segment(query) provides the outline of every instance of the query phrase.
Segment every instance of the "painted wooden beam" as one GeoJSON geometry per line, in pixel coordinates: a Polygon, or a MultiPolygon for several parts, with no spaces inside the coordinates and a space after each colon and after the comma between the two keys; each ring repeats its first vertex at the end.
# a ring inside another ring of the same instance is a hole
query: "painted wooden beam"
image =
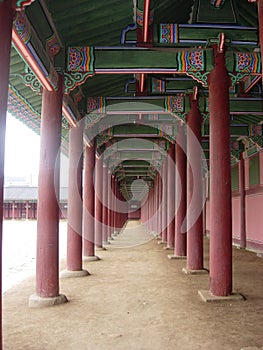
{"type": "MultiPolygon", "coordinates": [[[[73,81],[69,90],[85,82],[88,78],[95,74],[132,74],[136,73],[153,74],[186,74],[206,87],[208,75],[214,69],[213,54],[212,49],[198,49],[154,48],[108,47],[69,47],[66,52],[67,63],[66,67],[69,75],[73,81]]],[[[234,52],[228,51],[226,54],[226,64],[233,86],[248,75],[261,75],[261,60],[259,52],[234,52]]]]}
{"type": "Polygon", "coordinates": [[[253,47],[258,46],[258,32],[257,28],[233,25],[203,24],[158,24],[154,29],[154,43],[156,46],[163,45],[161,46],[169,45],[169,47],[175,47],[179,45],[189,46],[198,45],[204,46],[211,42],[216,41],[220,33],[225,33],[227,43],[231,46],[236,46],[253,47]]]}
{"type": "MultiPolygon", "coordinates": [[[[119,114],[123,115],[128,114],[176,114],[178,115],[187,113],[190,110],[189,99],[184,96],[179,95],[177,96],[147,96],[139,97],[93,98],[88,98],[87,114],[100,113],[110,115],[115,115],[119,114]]],[[[250,98],[230,97],[230,110],[231,114],[240,114],[263,115],[263,98],[250,98]]],[[[202,113],[208,113],[208,98],[200,95],[199,107],[202,113]]]]}

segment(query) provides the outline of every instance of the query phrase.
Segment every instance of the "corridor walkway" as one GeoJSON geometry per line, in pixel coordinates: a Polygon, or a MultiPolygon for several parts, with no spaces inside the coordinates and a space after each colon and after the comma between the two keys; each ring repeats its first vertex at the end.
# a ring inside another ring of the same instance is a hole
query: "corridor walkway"
{"type": "MultiPolygon", "coordinates": [[[[45,309],[29,309],[27,305],[29,296],[34,292],[34,278],[30,278],[4,293],[4,350],[147,350],[238,350],[250,346],[259,347],[263,345],[263,259],[252,253],[233,249],[234,257],[234,279],[235,289],[246,297],[246,301],[233,303],[207,304],[200,300],[197,294],[198,289],[208,289],[209,275],[183,275],[182,268],[186,265],[184,260],[169,260],[167,256],[168,252],[137,222],[128,222],[125,228],[108,247],[106,251],[98,252],[103,260],[84,264],[91,275],[87,277],[61,280],[61,291],[69,298],[69,303],[45,309]]],[[[208,240],[205,238],[205,267],[208,267],[208,240]]]]}

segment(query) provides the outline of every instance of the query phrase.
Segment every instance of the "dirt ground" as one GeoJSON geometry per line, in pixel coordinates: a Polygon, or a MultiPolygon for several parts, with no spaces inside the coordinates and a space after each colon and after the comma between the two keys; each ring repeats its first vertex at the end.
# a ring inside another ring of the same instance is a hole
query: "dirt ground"
{"type": "MultiPolygon", "coordinates": [[[[246,297],[246,301],[208,304],[202,301],[197,293],[199,289],[209,289],[209,275],[186,275],[181,272],[185,264],[185,260],[169,260],[167,256],[168,252],[140,226],[135,227],[134,223],[129,225],[111,244],[106,251],[98,252],[102,260],[95,262],[85,263],[84,267],[90,272],[90,276],[81,278],[61,279],[61,293],[65,294],[70,301],[65,304],[42,309],[31,309],[27,307],[29,297],[34,291],[35,278],[31,277],[4,293],[4,350],[151,350],[224,350],[239,350],[248,346],[259,347],[263,345],[263,260],[254,253],[242,251],[233,247],[234,265],[234,289],[246,297]]],[[[208,268],[208,241],[205,237],[205,267],[208,268]]]]}

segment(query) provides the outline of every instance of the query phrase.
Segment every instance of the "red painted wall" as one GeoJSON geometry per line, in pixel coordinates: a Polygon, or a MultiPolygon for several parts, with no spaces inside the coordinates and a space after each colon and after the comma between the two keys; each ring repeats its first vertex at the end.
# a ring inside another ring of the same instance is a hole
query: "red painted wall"
{"type": "Polygon", "coordinates": [[[235,196],[236,197],[232,197],[232,233],[233,239],[238,240],[240,239],[240,198],[235,196]]]}
{"type": "Polygon", "coordinates": [[[246,196],[246,225],[247,243],[247,247],[253,249],[257,249],[263,252],[263,198],[262,187],[254,194],[250,194],[246,196]]]}
{"type": "MultiPolygon", "coordinates": [[[[263,252],[263,152],[258,154],[259,162],[259,183],[251,185],[250,182],[249,170],[251,176],[250,161],[253,157],[245,159],[245,202],[246,234],[246,245],[247,249],[259,252],[263,252]]],[[[240,198],[239,191],[232,191],[232,222],[233,242],[238,245],[240,240],[240,222],[241,217],[240,198]]],[[[206,200],[206,230],[209,234],[210,226],[210,222],[209,199],[206,200]]]]}

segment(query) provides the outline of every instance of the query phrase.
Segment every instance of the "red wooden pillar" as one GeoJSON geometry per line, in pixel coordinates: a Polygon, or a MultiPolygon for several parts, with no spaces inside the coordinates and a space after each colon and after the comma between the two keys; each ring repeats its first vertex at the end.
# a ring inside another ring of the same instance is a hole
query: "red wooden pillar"
{"type": "Polygon", "coordinates": [[[84,170],[84,179],[83,202],[84,206],[83,211],[83,229],[84,233],[83,238],[83,253],[85,261],[95,261],[100,259],[95,254],[95,218],[94,220],[95,212],[95,195],[94,182],[95,160],[95,149],[94,145],[90,145],[85,147],[84,170]]]}
{"type": "Polygon", "coordinates": [[[102,196],[103,208],[102,214],[103,222],[102,230],[103,240],[103,245],[108,244],[108,170],[105,164],[103,164],[103,173],[102,182],[103,192],[102,196]]]}
{"type": "Polygon", "coordinates": [[[151,224],[151,232],[154,232],[154,210],[155,194],[155,183],[153,180],[153,186],[151,190],[151,207],[150,205],[151,211],[151,222],[150,220],[151,224]]]}
{"type": "Polygon", "coordinates": [[[159,174],[158,172],[155,178],[155,234],[156,238],[158,236],[159,228],[159,214],[158,210],[159,204],[159,174]]]}
{"type": "Polygon", "coordinates": [[[121,211],[122,207],[121,203],[122,201],[122,197],[120,191],[118,187],[118,182],[117,184],[116,189],[117,192],[116,196],[118,201],[116,206],[117,216],[117,226],[118,232],[120,232],[122,227],[122,213],[121,211]]]}
{"type": "Polygon", "coordinates": [[[12,219],[15,219],[15,201],[13,201],[12,204],[12,219]]]}
{"type": "Polygon", "coordinates": [[[152,192],[151,201],[151,232],[154,232],[155,226],[154,210],[155,200],[155,182],[153,182],[152,192]]]}
{"type": "Polygon", "coordinates": [[[149,217],[150,219],[149,211],[150,195],[151,191],[150,193],[151,190],[149,186],[149,190],[146,202],[146,227],[148,231],[149,229],[149,217]]]}
{"type": "Polygon", "coordinates": [[[154,197],[154,211],[155,223],[154,232],[156,236],[158,229],[158,214],[157,210],[158,206],[158,174],[157,174],[154,181],[155,186],[154,187],[155,196],[154,197]]]}
{"type": "Polygon", "coordinates": [[[150,232],[151,230],[151,208],[152,192],[152,188],[150,188],[148,200],[148,209],[147,207],[148,213],[148,223],[147,227],[150,232]]]}
{"type": "Polygon", "coordinates": [[[186,228],[184,224],[186,217],[186,195],[187,191],[186,186],[186,155],[185,151],[186,147],[186,139],[183,125],[179,125],[179,127],[176,145],[176,160],[177,172],[175,188],[176,196],[176,202],[175,206],[177,210],[175,220],[175,238],[174,257],[186,257],[187,236],[185,230],[186,228]]]}
{"type": "Polygon", "coordinates": [[[239,169],[238,167],[239,173],[239,183],[240,203],[240,247],[242,248],[246,248],[246,222],[245,203],[245,171],[243,154],[242,153],[240,154],[239,169]]]}
{"type": "Polygon", "coordinates": [[[160,243],[167,243],[167,212],[166,214],[167,208],[167,158],[166,156],[163,162],[162,181],[163,186],[162,191],[163,196],[162,199],[162,235],[161,233],[162,239],[160,243]]]}
{"type": "Polygon", "coordinates": [[[161,238],[162,224],[162,212],[161,208],[162,202],[162,180],[161,173],[158,173],[158,228],[157,235],[158,233],[158,238],[161,238]]]}
{"type": "Polygon", "coordinates": [[[113,236],[115,229],[114,223],[115,209],[114,211],[115,203],[115,188],[114,190],[115,183],[115,179],[113,175],[111,175],[111,190],[110,188],[111,196],[111,202],[110,200],[111,206],[111,226],[110,231],[111,229],[110,239],[113,240],[112,234],[113,236]]]}
{"type": "Polygon", "coordinates": [[[2,349],[2,242],[3,208],[3,197],[4,175],[4,165],[5,143],[6,121],[7,104],[8,96],[8,90],[9,72],[10,60],[11,40],[12,28],[14,12],[12,6],[12,1],[5,0],[0,3],[0,73],[0,275],[1,273],[0,280],[0,349],[2,349]]]}
{"type": "Polygon", "coordinates": [[[25,204],[26,213],[26,217],[25,217],[27,221],[29,218],[29,203],[27,200],[25,204]]]}
{"type": "Polygon", "coordinates": [[[111,190],[111,174],[109,169],[107,166],[107,185],[108,183],[107,190],[107,211],[108,209],[107,218],[107,239],[109,245],[109,241],[111,238],[111,190]]]}
{"type": "Polygon", "coordinates": [[[227,296],[231,294],[232,290],[232,232],[231,191],[230,153],[229,108],[229,90],[230,80],[225,65],[225,54],[214,48],[214,68],[210,74],[208,79],[209,89],[210,127],[210,216],[211,220],[210,243],[210,292],[216,296],[227,296]]]}
{"type": "Polygon", "coordinates": [[[68,212],[67,216],[68,220],[67,233],[67,270],[61,272],[61,277],[76,277],[87,276],[88,272],[82,269],[82,212],[83,208],[82,201],[82,179],[83,159],[82,155],[83,149],[83,124],[81,121],[76,127],[72,127],[69,132],[69,173],[68,196],[68,212]]]}
{"type": "Polygon", "coordinates": [[[62,80],[60,77],[59,87],[57,91],[43,91],[42,103],[40,157],[38,189],[38,211],[37,234],[36,280],[36,294],[30,297],[29,306],[36,307],[47,306],[67,302],[66,296],[59,294],[59,196],[59,160],[61,136],[62,106],[63,92],[62,80]]]}
{"type": "Polygon", "coordinates": [[[155,235],[157,234],[158,230],[158,173],[156,179],[155,177],[154,197],[154,231],[155,235]]]}
{"type": "Polygon", "coordinates": [[[113,194],[114,192],[114,214],[113,218],[114,226],[114,235],[117,235],[119,233],[118,224],[118,220],[117,203],[117,190],[118,182],[115,176],[114,179],[114,185],[113,185],[114,190],[113,194]]]}
{"type": "Polygon", "coordinates": [[[96,158],[95,179],[95,241],[96,249],[98,250],[102,250],[103,248],[102,244],[103,238],[103,204],[102,206],[103,198],[102,184],[103,170],[103,162],[101,158],[96,158]]]}
{"type": "Polygon", "coordinates": [[[175,215],[175,146],[171,142],[170,147],[168,152],[167,165],[167,248],[170,249],[174,248],[175,223],[174,217],[175,215]]]}
{"type": "Polygon", "coordinates": [[[195,95],[190,95],[191,110],[187,113],[187,156],[188,160],[187,167],[187,224],[188,228],[187,233],[187,256],[186,273],[191,273],[191,271],[203,271],[203,232],[202,209],[202,178],[201,169],[202,165],[201,140],[201,116],[199,108],[197,96],[195,95]]]}

